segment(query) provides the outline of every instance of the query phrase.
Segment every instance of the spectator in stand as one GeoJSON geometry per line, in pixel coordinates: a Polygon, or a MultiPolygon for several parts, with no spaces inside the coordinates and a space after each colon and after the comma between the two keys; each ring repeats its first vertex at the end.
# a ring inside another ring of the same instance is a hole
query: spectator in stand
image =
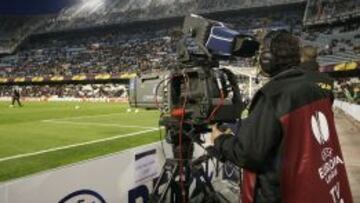
{"type": "Polygon", "coordinates": [[[347,101],[351,103],[359,103],[360,101],[360,96],[359,87],[354,85],[353,87],[350,83],[346,83],[346,82],[342,84],[341,87],[345,95],[347,101]]]}
{"type": "Polygon", "coordinates": [[[359,86],[355,86],[357,87],[354,87],[353,92],[354,92],[353,97],[355,103],[360,104],[360,87],[359,86]]]}
{"type": "Polygon", "coordinates": [[[319,72],[319,65],[317,61],[317,50],[315,47],[308,45],[301,48],[300,53],[301,59],[300,57],[301,63],[299,67],[304,70],[314,72],[319,72]]]}
{"type": "Polygon", "coordinates": [[[139,68],[136,70],[138,71],[137,74],[140,75],[145,73],[151,71],[151,63],[148,59],[144,58],[140,60],[139,64],[139,68]]]}

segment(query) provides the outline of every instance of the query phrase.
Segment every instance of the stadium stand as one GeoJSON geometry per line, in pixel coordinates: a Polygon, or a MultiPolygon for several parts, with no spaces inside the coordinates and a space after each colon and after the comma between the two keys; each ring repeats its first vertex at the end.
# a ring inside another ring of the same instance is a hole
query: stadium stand
{"type": "Polygon", "coordinates": [[[104,4],[100,2],[93,3],[90,1],[86,4],[80,3],[65,10],[55,18],[49,19],[48,21],[39,32],[47,32],[76,29],[88,27],[101,26],[126,22],[149,20],[181,16],[191,13],[207,13],[256,7],[272,6],[286,4],[303,2],[303,0],[280,0],[276,1],[272,0],[245,0],[241,1],[231,0],[198,0],[194,1],[188,0],[183,0],[179,1],[175,0],[158,0],[154,1],[148,0],[132,0],[122,1],[111,0],[104,4]]]}
{"type": "Polygon", "coordinates": [[[359,53],[357,48],[360,44],[360,35],[359,37],[360,23],[356,21],[352,23],[348,23],[344,25],[336,26],[336,25],[318,29],[313,29],[306,32],[303,32],[302,36],[304,44],[308,44],[317,45],[320,57],[319,58],[319,63],[323,65],[331,64],[335,64],[339,62],[346,61],[355,61],[359,60],[359,53]]]}
{"type": "MultiPolygon", "coordinates": [[[[43,39],[26,44],[23,49],[15,54],[4,57],[0,59],[0,77],[49,76],[70,76],[80,74],[88,74],[134,72],[137,71],[139,60],[146,58],[151,61],[152,67],[157,68],[162,68],[166,67],[175,60],[175,45],[171,43],[170,30],[145,31],[135,34],[124,34],[119,31],[111,31],[106,34],[102,33],[97,34],[87,37],[83,37],[59,39],[58,37],[47,39],[43,39]]],[[[326,65],[346,61],[355,61],[360,60],[360,55],[356,52],[356,48],[360,43],[360,39],[358,35],[360,24],[357,22],[345,26],[314,29],[302,33],[301,20],[301,13],[295,11],[285,12],[265,17],[257,15],[243,16],[239,16],[235,18],[223,19],[228,20],[239,28],[255,31],[265,29],[286,29],[291,30],[299,35],[305,44],[317,45],[319,52],[319,64],[326,65]]],[[[245,64],[249,65],[249,61],[244,61],[236,64],[245,64]]]]}
{"type": "Polygon", "coordinates": [[[19,44],[26,39],[30,34],[37,33],[43,33],[67,30],[73,30],[98,26],[102,26],[125,23],[136,21],[145,21],[166,18],[183,16],[190,13],[206,13],[245,8],[279,5],[302,2],[305,0],[286,0],[276,1],[272,0],[260,1],[248,0],[239,2],[235,0],[199,0],[195,1],[185,0],[178,1],[173,0],[169,1],[159,0],[128,0],[124,1],[110,0],[106,1],[90,0],[80,1],[74,5],[66,6],[58,15],[18,16],[2,16],[0,13],[0,22],[2,22],[0,34],[0,54],[9,54],[14,52],[19,44]]]}
{"type": "Polygon", "coordinates": [[[308,0],[307,8],[305,14],[304,19],[304,23],[310,25],[315,24],[330,23],[342,20],[360,16],[360,0],[344,0],[340,1],[332,0],[308,0]]]}
{"type": "Polygon", "coordinates": [[[336,81],[335,86],[335,94],[336,98],[342,101],[347,101],[345,102],[351,103],[360,104],[360,82],[359,78],[353,78],[351,79],[344,79],[336,81]]]}
{"type": "Polygon", "coordinates": [[[12,53],[18,45],[36,29],[37,29],[40,24],[41,26],[42,18],[40,17],[36,17],[38,16],[33,17],[13,16],[0,16],[0,53],[12,53]]]}
{"type": "MultiPolygon", "coordinates": [[[[154,71],[166,68],[176,60],[175,45],[171,39],[171,34],[174,29],[178,29],[179,24],[177,20],[169,20],[170,25],[158,28],[154,25],[161,24],[161,21],[153,20],[134,25],[147,28],[133,30],[127,29],[127,23],[123,27],[115,26],[102,30],[98,27],[97,20],[102,20],[108,24],[113,24],[129,21],[125,19],[117,21],[116,18],[105,19],[109,16],[103,14],[113,15],[121,13],[129,14],[138,9],[148,9],[155,13],[162,13],[157,11],[158,6],[173,6],[177,8],[191,6],[189,2],[183,1],[170,5],[165,3],[153,4],[142,7],[138,4],[127,4],[126,10],[119,10],[119,7],[124,6],[127,2],[110,1],[114,4],[98,5],[102,8],[96,10],[95,14],[75,6],[64,10],[58,17],[51,19],[55,29],[63,30],[70,27],[75,29],[84,28],[88,26],[96,27],[86,30],[66,31],[44,34],[37,34],[21,46],[17,52],[0,58],[0,78],[35,77],[46,77],[86,75],[107,74],[116,75],[128,73],[154,71]],[[71,15],[76,10],[84,11],[75,16],[71,15]],[[96,13],[103,13],[100,18],[96,13]],[[89,17],[90,13],[96,20],[89,17]]],[[[355,20],[346,23],[304,28],[302,22],[304,10],[297,7],[285,7],[272,12],[268,8],[266,12],[259,12],[259,8],[254,8],[233,12],[224,12],[220,15],[215,14],[212,17],[232,24],[240,30],[250,31],[256,35],[270,29],[286,29],[298,35],[304,45],[309,44],[318,46],[319,55],[318,61],[322,67],[343,62],[360,61],[360,37],[359,33],[360,23],[355,20]]],[[[196,3],[195,9],[205,12],[215,11],[228,10],[235,2],[228,0],[221,1],[191,1],[196,3]]],[[[250,67],[255,65],[254,59],[239,59],[230,63],[235,66],[250,67]]],[[[247,5],[258,6],[275,5],[273,1],[245,2],[238,7],[247,8],[247,5]]],[[[300,2],[298,1],[282,1],[277,4],[300,2]]],[[[47,25],[47,32],[53,32],[52,26],[47,25]]],[[[172,15],[165,13],[162,17],[172,15]]],[[[132,16],[131,19],[138,19],[132,16]]]]}
{"type": "Polygon", "coordinates": [[[105,36],[97,36],[72,40],[73,39],[59,40],[52,40],[37,42],[29,45],[23,50],[14,55],[7,56],[2,58],[0,64],[0,77],[5,77],[44,76],[54,76],[58,75],[65,76],[70,76],[78,74],[117,73],[132,71],[136,70],[138,62],[141,58],[145,58],[151,59],[154,66],[165,66],[175,56],[167,53],[175,53],[171,46],[170,40],[162,30],[156,33],[145,33],[138,35],[126,36],[110,33],[105,36]]]}

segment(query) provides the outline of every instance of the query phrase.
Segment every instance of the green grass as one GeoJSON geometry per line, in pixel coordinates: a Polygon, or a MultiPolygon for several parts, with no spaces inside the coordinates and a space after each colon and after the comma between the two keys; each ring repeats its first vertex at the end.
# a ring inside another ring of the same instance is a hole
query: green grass
{"type": "Polygon", "coordinates": [[[126,137],[74,147],[18,158],[14,156],[27,154],[92,141],[139,132],[146,130],[153,130],[157,125],[159,113],[155,111],[146,111],[142,110],[138,113],[127,113],[128,105],[112,103],[80,103],[70,102],[66,103],[54,102],[37,102],[25,103],[24,107],[9,108],[9,103],[0,102],[0,182],[69,164],[149,143],[154,142],[159,140],[159,136],[157,131],[148,132],[133,136],[126,137]],[[9,160],[1,160],[9,157],[14,157],[9,160]],[[74,108],[79,105],[79,109],[74,108]]]}

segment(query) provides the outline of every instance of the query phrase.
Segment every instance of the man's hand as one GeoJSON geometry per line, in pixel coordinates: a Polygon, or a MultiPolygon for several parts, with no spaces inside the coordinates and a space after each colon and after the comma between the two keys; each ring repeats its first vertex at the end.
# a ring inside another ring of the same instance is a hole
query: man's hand
{"type": "Polygon", "coordinates": [[[217,125],[213,125],[212,128],[211,138],[210,140],[212,144],[214,144],[215,139],[222,135],[223,134],[231,134],[233,133],[231,129],[229,128],[226,129],[222,131],[219,129],[217,125]]]}

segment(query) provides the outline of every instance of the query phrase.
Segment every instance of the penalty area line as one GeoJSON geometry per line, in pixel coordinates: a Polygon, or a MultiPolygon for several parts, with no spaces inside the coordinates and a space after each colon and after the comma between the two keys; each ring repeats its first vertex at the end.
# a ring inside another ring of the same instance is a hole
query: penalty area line
{"type": "Polygon", "coordinates": [[[157,131],[159,129],[150,129],[148,130],[141,131],[125,134],[117,135],[115,136],[102,139],[95,140],[81,143],[69,145],[53,148],[48,149],[30,153],[21,154],[7,157],[1,158],[0,157],[0,162],[3,162],[11,160],[17,159],[34,156],[58,151],[67,149],[74,148],[87,145],[95,144],[103,142],[110,141],[122,138],[134,136],[151,132],[157,131]]]}

